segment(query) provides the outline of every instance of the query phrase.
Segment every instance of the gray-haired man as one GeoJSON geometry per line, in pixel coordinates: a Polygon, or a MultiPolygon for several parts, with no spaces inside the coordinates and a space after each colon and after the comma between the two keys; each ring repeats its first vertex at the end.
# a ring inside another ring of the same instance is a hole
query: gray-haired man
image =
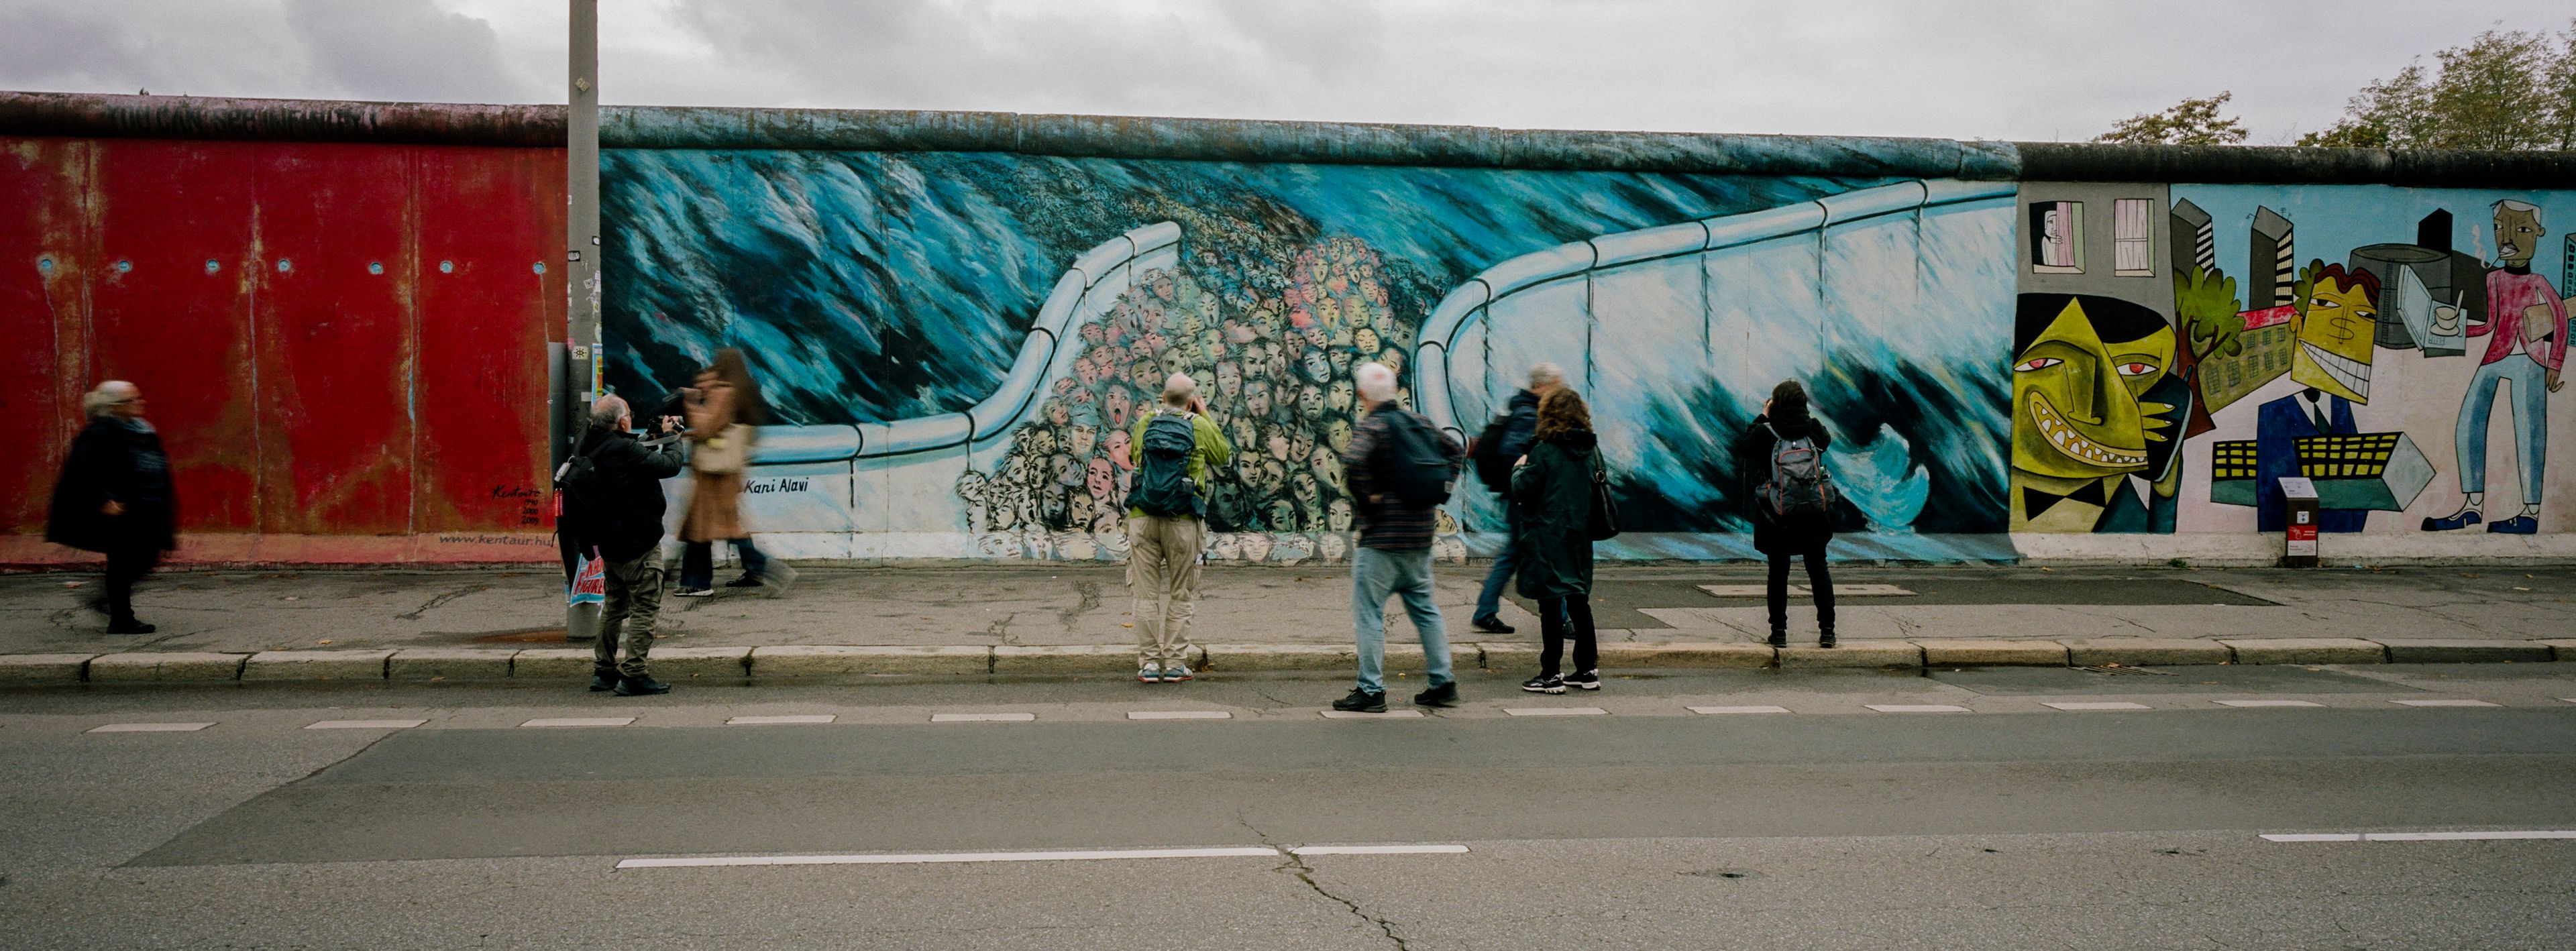
{"type": "Polygon", "coordinates": [[[1176,373],[1166,379],[1159,409],[1139,415],[1128,436],[1138,464],[1127,500],[1128,581],[1139,644],[1139,682],[1170,683],[1190,681],[1188,626],[1194,616],[1207,497],[1213,485],[1207,471],[1229,464],[1232,450],[1188,375],[1176,373]]]}
{"type": "MultiPolygon", "coordinates": [[[[1539,363],[1530,368],[1527,387],[1514,394],[1508,402],[1497,444],[1492,450],[1505,473],[1527,453],[1534,439],[1538,404],[1545,395],[1563,385],[1564,370],[1554,363],[1539,363]]],[[[1503,484],[1487,486],[1501,497],[1506,507],[1507,534],[1480,591],[1471,622],[1478,632],[1513,634],[1516,629],[1500,620],[1498,611],[1505,587],[1510,583],[1518,567],[1514,539],[1518,538],[1519,505],[1512,497],[1507,475],[1503,484]]]]}
{"type": "MultiPolygon", "coordinates": [[[[561,477],[566,507],[558,528],[578,549],[604,562],[605,600],[599,636],[594,646],[594,676],[590,689],[628,696],[669,693],[670,685],[651,678],[648,663],[666,573],[661,551],[665,503],[659,481],[678,475],[684,464],[674,444],[648,445],[629,433],[632,423],[628,404],[613,394],[595,402],[587,427],[561,477]]],[[[662,431],[673,429],[666,418],[662,431]]]]}

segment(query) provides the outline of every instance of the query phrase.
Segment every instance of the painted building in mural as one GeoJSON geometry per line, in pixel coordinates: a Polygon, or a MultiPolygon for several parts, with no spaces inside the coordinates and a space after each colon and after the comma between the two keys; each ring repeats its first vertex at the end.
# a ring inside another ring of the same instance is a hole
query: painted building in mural
{"type": "MultiPolygon", "coordinates": [[[[1839,557],[1901,560],[2259,558],[2280,545],[2280,478],[2313,480],[2330,556],[2570,556],[2576,409],[2560,406],[2576,226],[2571,157],[2475,160],[2293,150],[2151,151],[1912,140],[1685,136],[928,114],[612,109],[603,153],[607,382],[633,399],[656,400],[724,346],[746,350],[779,420],[759,439],[745,506],[766,544],[792,557],[1121,559],[1123,498],[1136,462],[1127,427],[1174,371],[1197,376],[1239,459],[1215,478],[1213,559],[1292,564],[1346,559],[1353,510],[1336,459],[1356,418],[1354,367],[1375,360],[1399,370],[1404,399],[1463,437],[1478,431],[1537,361],[1560,363],[1592,402],[1628,532],[1601,547],[1607,558],[1748,558],[1748,480],[1729,448],[1778,380],[1805,379],[1834,441],[1839,557]]],[[[299,128],[264,105],[1,94],[0,185],[52,203],[0,222],[0,244],[56,264],[0,281],[0,318],[31,329],[66,327],[61,303],[119,299],[118,241],[55,222],[138,187],[56,153],[289,156],[324,145],[160,142],[224,109],[262,117],[261,136],[299,128]]],[[[334,154],[390,156],[423,223],[475,180],[439,176],[454,139],[560,161],[541,111],[376,113],[354,128],[329,104],[303,104],[334,154]]],[[[456,275],[542,272],[536,249],[444,250],[447,235],[393,230],[374,247],[333,251],[389,264],[415,390],[432,354],[463,346],[434,294],[456,275]]],[[[374,517],[356,533],[531,524],[542,515],[415,476],[406,521],[374,517]]],[[[533,353],[561,312],[558,298],[518,312],[509,375],[475,398],[540,407],[533,353]]],[[[1500,543],[1497,500],[1471,485],[1442,513],[1438,547],[1452,561],[1500,543]]],[[[245,297],[170,299],[181,323],[233,327],[250,354],[274,351],[245,297]]],[[[29,365],[73,395],[97,367],[144,366],[139,355],[57,349],[29,365]]],[[[205,408],[208,432],[293,431],[294,411],[205,408]]],[[[339,190],[277,172],[275,198],[364,219],[339,190]]],[[[298,459],[251,467],[319,499],[347,482],[298,459]]],[[[333,369],[307,360],[246,385],[325,388],[333,369]]],[[[181,461],[183,487],[231,463],[218,439],[181,461]]],[[[546,434],[522,411],[491,435],[541,446],[546,434]]],[[[505,233],[528,234],[561,214],[559,193],[505,233]]],[[[173,179],[178,200],[221,202],[217,184],[173,179]]],[[[198,525],[199,532],[269,531],[257,518],[198,525]]],[[[443,443],[408,458],[455,458],[443,443]]]]}

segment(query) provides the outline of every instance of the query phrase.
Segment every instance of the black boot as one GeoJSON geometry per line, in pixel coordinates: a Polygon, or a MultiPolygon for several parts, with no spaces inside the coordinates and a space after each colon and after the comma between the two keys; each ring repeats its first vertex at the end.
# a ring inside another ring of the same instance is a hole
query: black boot
{"type": "Polygon", "coordinates": [[[1454,681],[1432,687],[1415,695],[1412,701],[1418,706],[1442,708],[1455,706],[1459,699],[1459,693],[1454,681]]]}
{"type": "Polygon", "coordinates": [[[648,675],[621,678],[613,689],[613,693],[618,696],[639,696],[668,694],[672,688],[670,684],[653,679],[648,675]]]}
{"type": "Polygon", "coordinates": [[[1836,635],[1831,629],[1820,632],[1819,648],[1833,648],[1837,646],[1836,635]]]}
{"type": "Polygon", "coordinates": [[[1372,693],[1362,689],[1355,688],[1349,695],[1332,703],[1333,710],[1347,712],[1360,712],[1381,713],[1386,711],[1386,698],[1383,692],[1372,693]]]}
{"type": "Polygon", "coordinates": [[[589,687],[590,692],[603,692],[615,690],[622,677],[614,669],[595,671],[589,687]]]}
{"type": "Polygon", "coordinates": [[[157,630],[156,626],[130,617],[119,620],[112,620],[106,630],[112,634],[148,634],[153,633],[157,630]]]}
{"type": "Polygon", "coordinates": [[[1770,634],[1767,642],[1769,646],[1776,648],[1782,648],[1787,646],[1785,630],[1775,629],[1770,634]]]}

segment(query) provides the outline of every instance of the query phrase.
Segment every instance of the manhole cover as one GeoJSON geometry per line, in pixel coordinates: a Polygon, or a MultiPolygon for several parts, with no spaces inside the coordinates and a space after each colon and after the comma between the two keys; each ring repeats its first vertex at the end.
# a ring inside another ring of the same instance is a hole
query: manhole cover
{"type": "Polygon", "coordinates": [[[2099,665],[2097,666],[2079,666],[2074,669],[2097,674],[2118,675],[2143,675],[2174,676],[2171,672],[2119,665],[2099,665]]]}

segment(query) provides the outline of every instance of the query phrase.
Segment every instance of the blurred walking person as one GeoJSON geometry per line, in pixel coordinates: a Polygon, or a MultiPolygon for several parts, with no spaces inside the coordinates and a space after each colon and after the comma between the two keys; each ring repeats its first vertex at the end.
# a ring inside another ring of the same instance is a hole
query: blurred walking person
{"type": "Polygon", "coordinates": [[[1831,437],[1810,414],[1808,394],[1799,382],[1787,379],[1776,386],[1761,415],[1749,425],[1737,447],[1739,467],[1750,487],[1755,548],[1768,557],[1767,598],[1770,646],[1786,647],[1786,588],[1791,557],[1803,559],[1816,611],[1821,647],[1836,647],[1833,593],[1825,552],[1832,534],[1831,512],[1839,496],[1823,463],[1831,437]]]}
{"type": "Polygon", "coordinates": [[[1424,649],[1428,688],[1412,698],[1418,706],[1453,706],[1459,699],[1443,619],[1434,601],[1431,568],[1434,509],[1449,497],[1463,461],[1463,449],[1427,419],[1397,405],[1395,373],[1384,364],[1368,363],[1354,371],[1360,396],[1371,412],[1353,431],[1341,458],[1359,529],[1358,546],[1353,553],[1353,610],[1359,670],[1356,688],[1332,707],[1345,712],[1383,712],[1386,708],[1383,670],[1385,647],[1384,605],[1391,595],[1401,597],[1424,649]]]}
{"type": "Polygon", "coordinates": [[[1508,402],[1506,412],[1495,420],[1478,439],[1471,453],[1478,477],[1505,502],[1507,539],[1494,559],[1478,597],[1470,623],[1477,632],[1512,634],[1516,629],[1500,620],[1499,609],[1504,588],[1515,579],[1518,569],[1517,540],[1522,509],[1511,488],[1513,467],[1528,453],[1535,436],[1539,405],[1543,397],[1563,386],[1563,369],[1552,363],[1538,363],[1529,370],[1527,387],[1515,393],[1508,402]]]}
{"type": "MultiPolygon", "coordinates": [[[[666,505],[660,482],[679,473],[684,464],[675,446],[658,438],[651,444],[634,438],[630,406],[614,395],[598,399],[558,481],[566,503],[560,529],[576,549],[603,563],[605,601],[594,651],[594,676],[589,689],[631,696],[669,693],[671,686],[650,677],[649,660],[667,570],[660,549],[666,505]]],[[[675,428],[667,418],[658,421],[657,436],[668,436],[675,428]]]]}
{"type": "Polygon", "coordinates": [[[730,541],[736,550],[744,573],[725,585],[730,588],[764,588],[774,596],[784,594],[798,574],[792,567],[769,558],[756,547],[740,516],[740,499],[757,427],[769,424],[767,408],[740,349],[718,349],[712,362],[683,393],[691,449],[692,491],[680,531],[684,547],[677,597],[701,597],[713,594],[713,545],[730,541]]]}
{"type": "Polygon", "coordinates": [[[1139,644],[1138,680],[1149,684],[1191,681],[1189,627],[1194,615],[1204,541],[1207,503],[1213,484],[1207,472],[1230,464],[1232,450],[1189,376],[1175,372],[1165,382],[1159,409],[1141,416],[1133,423],[1129,444],[1137,448],[1139,463],[1134,484],[1127,497],[1128,581],[1139,644]]]}
{"type": "Polygon", "coordinates": [[[145,403],[138,387],[126,381],[105,381],[83,397],[88,423],[72,442],[52,498],[46,537],[50,542],[106,555],[105,577],[101,596],[90,605],[109,617],[108,633],[149,634],[157,628],[136,618],[131,602],[133,587],[155,567],[164,553],[175,549],[175,496],[167,457],[154,427],[145,418],[145,403]]]}
{"type": "Polygon", "coordinates": [[[1588,598],[1593,580],[1592,522],[1595,485],[1607,477],[1585,402],[1575,391],[1561,387],[1553,389],[1539,402],[1532,445],[1512,474],[1512,496],[1521,509],[1513,545],[1518,557],[1518,593],[1537,602],[1542,628],[1541,671],[1520,685],[1526,691],[1561,695],[1570,686],[1590,690],[1601,689],[1594,621],[1588,598]],[[1570,639],[1573,672],[1560,676],[1560,657],[1570,639]]]}

